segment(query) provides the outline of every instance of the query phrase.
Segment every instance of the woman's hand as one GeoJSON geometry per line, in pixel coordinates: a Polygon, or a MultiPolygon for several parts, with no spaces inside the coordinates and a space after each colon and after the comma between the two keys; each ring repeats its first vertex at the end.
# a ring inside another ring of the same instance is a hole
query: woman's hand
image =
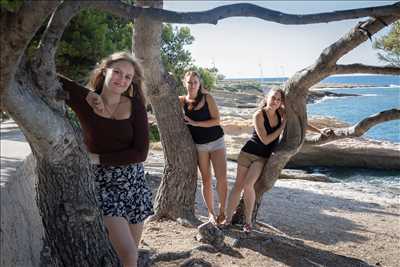
{"type": "Polygon", "coordinates": [[[287,119],[286,121],[286,110],[282,107],[281,106],[278,110],[278,112],[281,118],[281,124],[284,128],[285,127],[287,119]]]}
{"type": "Polygon", "coordinates": [[[86,100],[89,105],[90,106],[99,113],[102,114],[105,110],[103,101],[101,97],[101,96],[94,92],[89,92],[87,96],[86,95],[86,100]]]}
{"type": "Polygon", "coordinates": [[[197,126],[197,122],[191,119],[185,115],[184,116],[184,120],[187,125],[197,126]]]}

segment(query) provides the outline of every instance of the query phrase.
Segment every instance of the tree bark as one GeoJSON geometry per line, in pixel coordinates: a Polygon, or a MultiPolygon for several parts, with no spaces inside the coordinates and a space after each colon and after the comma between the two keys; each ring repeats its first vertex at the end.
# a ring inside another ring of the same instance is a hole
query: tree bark
{"type": "MultiPolygon", "coordinates": [[[[51,266],[118,266],[118,259],[106,235],[101,215],[97,208],[94,192],[94,186],[88,159],[80,137],[76,138],[76,132],[66,117],[63,102],[57,101],[54,97],[59,89],[55,76],[54,53],[44,53],[38,48],[36,58],[47,64],[37,64],[38,61],[27,61],[24,56],[17,67],[17,71],[5,89],[2,96],[4,106],[20,127],[29,143],[36,159],[38,180],[37,191],[37,204],[39,208],[45,230],[45,242],[49,247],[51,258],[46,260],[51,261],[51,266]]],[[[49,40],[50,44],[46,42],[41,44],[47,47],[56,45],[58,38],[49,40]]],[[[14,50],[9,57],[15,57],[20,50],[14,50]]],[[[26,17],[19,13],[21,22],[26,17]]],[[[61,34],[65,26],[57,29],[61,34]]],[[[68,14],[71,18],[76,10],[68,14]]],[[[52,24],[50,19],[50,29],[52,24]]]]}
{"type": "Polygon", "coordinates": [[[313,144],[317,145],[336,140],[353,137],[360,137],[371,128],[377,124],[393,120],[400,120],[400,109],[394,108],[395,109],[385,110],[380,112],[363,119],[354,125],[349,127],[341,128],[333,128],[332,131],[333,131],[332,135],[326,136],[322,135],[318,135],[314,137],[305,139],[305,143],[309,144],[313,144]]]}
{"type": "Polygon", "coordinates": [[[134,19],[140,16],[150,18],[148,19],[169,23],[176,23],[195,24],[206,23],[215,25],[222,19],[239,16],[253,17],[286,25],[297,25],[306,24],[325,23],[335,21],[361,18],[371,16],[375,17],[390,16],[395,16],[400,17],[400,3],[395,3],[390,5],[338,11],[331,12],[301,15],[293,14],[288,14],[247,3],[241,3],[222,6],[205,11],[199,12],[179,12],[164,10],[157,8],[143,8],[139,6],[133,7],[127,4],[121,2],[103,1],[90,1],[92,7],[109,12],[117,16],[134,19]]]}
{"type": "MultiPolygon", "coordinates": [[[[161,22],[144,17],[138,17],[135,21],[135,32],[134,37],[135,53],[137,57],[143,61],[147,91],[147,96],[150,101],[153,108],[159,129],[161,141],[163,149],[165,161],[164,173],[157,193],[155,207],[155,218],[169,218],[173,219],[182,218],[194,221],[195,194],[197,183],[197,154],[192,140],[188,130],[183,121],[182,112],[179,105],[175,82],[163,70],[160,53],[161,49],[161,36],[162,26],[161,22]]],[[[150,5],[154,7],[162,8],[162,1],[137,1],[138,6],[150,5]]]]}
{"type": "Polygon", "coordinates": [[[40,27],[48,16],[54,11],[56,7],[60,4],[61,0],[55,0],[53,1],[24,1],[20,9],[15,13],[5,11],[1,10],[0,28],[1,32],[0,47],[1,52],[0,57],[1,66],[0,71],[0,99],[3,92],[9,85],[15,73],[26,48],[36,32],[40,27]]]}
{"type": "MultiPolygon", "coordinates": [[[[378,19],[374,18],[357,24],[350,32],[324,50],[314,64],[296,73],[286,82],[284,87],[286,98],[287,126],[278,145],[266,164],[260,177],[255,185],[256,195],[256,201],[253,213],[252,220],[256,220],[258,209],[261,203],[263,194],[271,189],[278,178],[280,173],[288,161],[293,156],[299,151],[305,140],[305,132],[307,123],[306,102],[306,98],[309,88],[323,79],[335,73],[336,69],[336,64],[339,59],[365,41],[370,37],[365,33],[367,32],[371,35],[397,20],[397,17],[385,17],[378,19]]],[[[240,204],[233,219],[234,222],[242,223],[244,219],[244,202],[242,198],[240,204]]]]}

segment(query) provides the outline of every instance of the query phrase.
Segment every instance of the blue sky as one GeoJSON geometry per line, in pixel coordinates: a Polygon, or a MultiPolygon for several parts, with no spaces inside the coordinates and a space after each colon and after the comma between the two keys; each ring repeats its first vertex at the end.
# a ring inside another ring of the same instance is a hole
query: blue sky
{"type": "MultiPolygon", "coordinates": [[[[324,48],[333,43],[346,33],[359,21],[364,19],[306,25],[288,26],[248,17],[236,17],[222,20],[216,25],[207,24],[187,25],[195,39],[194,43],[187,47],[191,52],[196,64],[203,67],[217,67],[221,73],[229,78],[252,77],[273,77],[290,76],[299,70],[312,64],[324,48]]],[[[395,3],[397,1],[174,1],[164,0],[164,9],[178,11],[201,11],[228,4],[245,2],[254,4],[271,9],[293,14],[300,14],[315,13],[383,5],[395,3]]],[[[376,51],[372,49],[372,43],[367,41],[341,59],[340,64],[361,63],[375,65],[384,65],[377,60],[376,51]]],[[[378,37],[387,33],[389,29],[384,29],[373,37],[378,37]]],[[[178,27],[184,24],[177,24],[178,27]]]]}

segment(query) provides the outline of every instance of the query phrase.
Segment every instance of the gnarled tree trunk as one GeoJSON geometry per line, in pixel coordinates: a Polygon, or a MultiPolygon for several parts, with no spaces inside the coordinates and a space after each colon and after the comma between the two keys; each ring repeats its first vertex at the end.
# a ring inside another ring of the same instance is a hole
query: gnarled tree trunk
{"type": "MultiPolygon", "coordinates": [[[[37,163],[36,173],[38,178],[37,191],[37,201],[45,231],[44,238],[50,252],[50,257],[46,259],[49,266],[118,266],[118,259],[106,235],[100,212],[98,211],[94,192],[94,183],[86,153],[80,138],[65,115],[65,106],[62,101],[56,99],[60,94],[60,89],[56,80],[54,58],[57,42],[70,18],[80,10],[81,5],[67,2],[58,7],[43,36],[41,47],[35,52],[35,56],[29,60],[18,50],[11,50],[9,56],[15,58],[22,58],[15,75],[11,78],[1,97],[3,105],[20,127],[29,143],[37,163]]],[[[23,24],[30,24],[25,20],[33,17],[18,13],[19,21],[23,24]]]]}
{"type": "MultiPolygon", "coordinates": [[[[381,73],[383,68],[375,67],[365,68],[365,66],[360,64],[349,65],[345,66],[341,65],[337,65],[337,61],[346,54],[368,39],[368,34],[374,34],[383,28],[387,25],[392,23],[399,18],[393,17],[383,17],[381,18],[375,18],[359,23],[348,33],[343,37],[324,50],[314,64],[296,73],[285,83],[284,88],[286,96],[286,107],[288,118],[286,129],[279,144],[265,166],[261,176],[255,184],[256,194],[256,201],[252,219],[255,221],[262,198],[263,194],[271,189],[278,178],[280,173],[290,158],[296,154],[302,146],[305,140],[305,132],[307,124],[306,97],[310,88],[325,78],[333,74],[366,72],[373,73],[381,73]]],[[[244,216],[244,202],[243,198],[234,217],[234,222],[243,222],[244,216]]],[[[385,73],[400,74],[400,68],[388,67],[385,73]]]]}
{"type": "MultiPolygon", "coordinates": [[[[194,221],[195,196],[197,181],[197,154],[188,130],[183,121],[182,111],[180,109],[175,83],[171,77],[163,71],[160,52],[161,50],[161,40],[162,22],[139,16],[135,21],[134,50],[137,57],[143,61],[147,91],[147,96],[150,101],[155,114],[160,134],[165,160],[164,173],[157,193],[155,207],[155,218],[183,218],[194,221]]],[[[162,1],[137,1],[137,5],[142,6],[149,6],[162,8],[162,1]]]]}

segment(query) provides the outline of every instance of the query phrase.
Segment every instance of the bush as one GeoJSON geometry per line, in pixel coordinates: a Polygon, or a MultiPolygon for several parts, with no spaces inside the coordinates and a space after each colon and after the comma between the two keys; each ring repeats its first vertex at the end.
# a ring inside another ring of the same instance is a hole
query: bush
{"type": "Polygon", "coordinates": [[[149,124],[149,136],[150,142],[158,142],[160,141],[160,137],[158,128],[156,124],[149,124]]]}

